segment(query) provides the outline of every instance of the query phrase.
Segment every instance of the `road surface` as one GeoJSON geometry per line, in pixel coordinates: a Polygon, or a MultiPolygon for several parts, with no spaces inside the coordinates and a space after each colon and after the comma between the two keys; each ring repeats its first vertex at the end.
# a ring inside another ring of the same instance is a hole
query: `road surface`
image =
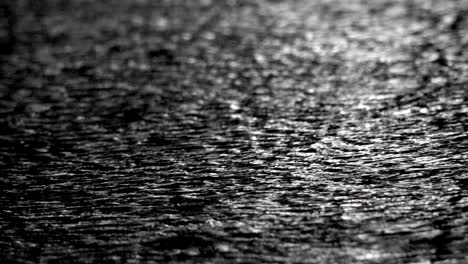
{"type": "Polygon", "coordinates": [[[25,0],[10,3],[2,22],[1,45],[11,49],[0,57],[0,263],[427,263],[468,263],[468,2],[464,0],[378,0],[374,1],[302,0],[145,0],[131,1],[41,0],[41,4],[25,0]]]}

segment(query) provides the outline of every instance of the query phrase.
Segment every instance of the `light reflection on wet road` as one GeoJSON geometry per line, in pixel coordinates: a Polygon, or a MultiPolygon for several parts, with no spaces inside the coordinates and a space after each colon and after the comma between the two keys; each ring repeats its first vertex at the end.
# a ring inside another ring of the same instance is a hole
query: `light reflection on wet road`
{"type": "Polygon", "coordinates": [[[71,1],[47,0],[42,7],[27,6],[27,1],[19,1],[14,9],[21,15],[15,28],[17,42],[11,55],[2,55],[0,87],[0,167],[0,263],[159,263],[163,262],[412,263],[467,263],[468,234],[467,201],[468,48],[468,1],[337,1],[333,0],[187,1],[71,1]]]}

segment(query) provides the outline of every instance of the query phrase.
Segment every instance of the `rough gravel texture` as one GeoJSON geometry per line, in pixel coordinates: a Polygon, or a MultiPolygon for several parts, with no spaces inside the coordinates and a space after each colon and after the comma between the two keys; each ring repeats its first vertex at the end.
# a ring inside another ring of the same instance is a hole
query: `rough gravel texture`
{"type": "Polygon", "coordinates": [[[371,1],[305,0],[100,0],[19,0],[0,3],[0,142],[0,263],[233,263],[468,263],[468,0],[375,0],[371,1]]]}

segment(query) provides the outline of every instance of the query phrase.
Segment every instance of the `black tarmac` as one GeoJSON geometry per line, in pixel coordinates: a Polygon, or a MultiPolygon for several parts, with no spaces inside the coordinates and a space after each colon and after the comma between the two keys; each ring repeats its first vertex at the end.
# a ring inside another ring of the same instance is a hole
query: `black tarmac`
{"type": "Polygon", "coordinates": [[[6,0],[0,6],[0,180],[0,263],[430,263],[468,263],[468,0],[164,0],[42,0],[6,0]]]}

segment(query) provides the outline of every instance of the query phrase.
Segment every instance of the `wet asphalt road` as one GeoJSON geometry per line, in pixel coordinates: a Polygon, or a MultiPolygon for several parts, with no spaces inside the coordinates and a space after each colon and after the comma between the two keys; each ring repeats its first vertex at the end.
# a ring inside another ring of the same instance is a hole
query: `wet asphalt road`
{"type": "Polygon", "coordinates": [[[0,84],[0,263],[338,263],[468,263],[468,2],[464,0],[373,1],[303,0],[196,0],[120,1],[50,0],[39,2],[20,0],[1,10],[8,15],[0,19],[2,48],[0,84]]]}

